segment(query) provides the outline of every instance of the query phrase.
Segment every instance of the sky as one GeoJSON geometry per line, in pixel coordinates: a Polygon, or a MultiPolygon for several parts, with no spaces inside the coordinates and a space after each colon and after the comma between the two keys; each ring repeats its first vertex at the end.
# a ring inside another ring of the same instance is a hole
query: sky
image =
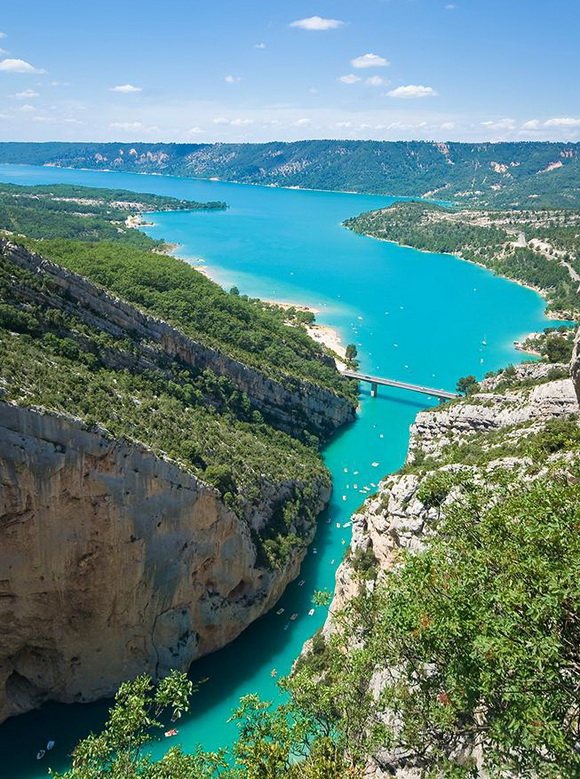
{"type": "Polygon", "coordinates": [[[580,141],[580,0],[273,0],[99,0],[93,3],[76,0],[3,0],[0,9],[0,140],[21,140],[213,142],[255,142],[317,138],[460,141],[539,140],[580,141]]]}

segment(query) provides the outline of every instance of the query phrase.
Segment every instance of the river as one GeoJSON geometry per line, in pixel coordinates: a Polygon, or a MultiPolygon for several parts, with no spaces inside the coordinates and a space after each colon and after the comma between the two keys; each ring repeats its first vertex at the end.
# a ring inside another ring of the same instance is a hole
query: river
{"type": "MultiPolygon", "coordinates": [[[[144,228],[148,234],[180,245],[177,254],[195,263],[205,260],[210,275],[227,288],[236,285],[243,294],[311,305],[320,310],[318,321],[336,328],[345,343],[357,343],[362,370],[405,381],[453,390],[458,376],[484,373],[523,359],[512,343],[525,333],[548,326],[542,299],[534,292],[500,278],[482,268],[450,256],[421,252],[353,234],[340,225],[345,218],[392,203],[389,197],[283,189],[160,176],[25,166],[0,165],[0,180],[23,184],[66,183],[155,193],[198,200],[224,200],[231,206],[226,212],[177,212],[152,215],[153,226],[144,228]]],[[[286,675],[304,643],[323,623],[327,609],[320,607],[309,617],[313,590],[333,588],[335,572],[349,540],[350,528],[344,524],[382,477],[402,465],[408,441],[408,429],[418,411],[437,401],[413,393],[382,387],[374,400],[363,388],[357,421],[326,446],[323,456],[334,478],[334,496],[320,520],[318,532],[298,580],[290,585],[276,609],[253,624],[231,645],[191,666],[192,679],[208,678],[194,697],[191,714],[180,721],[178,737],[151,745],[157,757],[172,743],[182,743],[186,750],[198,742],[210,750],[231,743],[237,731],[228,720],[240,696],[255,691],[268,701],[280,698],[271,671],[286,675]],[[295,622],[287,617],[297,612],[295,622]]],[[[63,771],[74,742],[104,721],[109,702],[86,705],[47,704],[40,710],[12,719],[0,727],[0,760],[2,779],[41,779],[49,765],[63,771]],[[51,738],[57,743],[40,764],[34,755],[51,738]]]]}

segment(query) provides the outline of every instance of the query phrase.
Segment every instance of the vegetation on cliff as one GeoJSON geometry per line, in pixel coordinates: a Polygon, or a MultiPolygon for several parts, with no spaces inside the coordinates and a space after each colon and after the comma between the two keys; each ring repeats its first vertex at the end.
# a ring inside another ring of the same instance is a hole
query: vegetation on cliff
{"type": "MultiPolygon", "coordinates": [[[[15,263],[9,243],[3,243],[0,258],[0,393],[3,400],[68,415],[105,430],[113,438],[139,442],[159,455],[175,459],[183,468],[217,487],[227,504],[246,517],[281,489],[284,495],[273,508],[273,520],[254,532],[263,565],[282,567],[309,536],[321,493],[329,489],[329,476],[319,457],[317,433],[306,410],[294,409],[295,438],[282,431],[277,420],[260,411],[249,391],[241,391],[232,379],[209,367],[199,369],[165,352],[162,343],[144,341],[136,331],[100,328],[93,314],[74,305],[49,273],[29,271],[15,263]]],[[[304,396],[325,386],[341,403],[356,396],[356,387],[341,377],[321,347],[309,338],[301,321],[287,326],[285,313],[279,308],[235,294],[229,294],[181,260],[150,249],[157,245],[145,236],[143,248],[134,243],[135,230],[117,230],[116,217],[139,206],[162,208],[191,207],[187,202],[123,192],[70,188],[11,192],[7,197],[17,200],[6,209],[12,221],[32,228],[38,210],[35,235],[43,234],[46,224],[50,238],[18,237],[19,243],[98,284],[101,288],[168,322],[196,343],[215,349],[215,360],[237,360],[255,371],[255,381],[275,379],[283,391],[295,392],[300,384],[304,396]],[[97,231],[79,232],[88,218],[75,212],[85,206],[97,231]],[[69,239],[69,233],[85,235],[83,241],[69,239]]]]}
{"type": "MultiPolygon", "coordinates": [[[[143,757],[151,777],[163,777],[168,760],[183,779],[314,777],[328,779],[362,778],[368,768],[385,777],[407,768],[424,777],[520,776],[574,779],[580,771],[578,693],[580,681],[580,490],[580,430],[577,414],[563,414],[560,418],[533,419],[489,432],[464,433],[464,443],[445,443],[435,455],[416,457],[424,442],[417,438],[414,465],[388,478],[375,501],[387,500],[398,479],[413,479],[401,491],[400,533],[416,516],[405,509],[412,500],[427,519],[420,547],[395,552],[389,568],[380,568],[372,544],[358,547],[349,561],[358,593],[333,617],[334,630],[314,637],[291,678],[280,683],[290,694],[289,703],[276,711],[253,695],[244,700],[236,716],[241,736],[229,752],[212,756],[199,751],[185,756],[176,748],[155,764],[143,757]]],[[[80,759],[66,779],[92,779],[80,759]]],[[[510,386],[526,398],[529,386],[514,379],[510,386]]],[[[456,402],[468,406],[478,403],[477,395],[456,402]]],[[[86,760],[86,746],[80,745],[78,756],[86,760]]]]}
{"type": "Polygon", "coordinates": [[[217,178],[248,183],[387,194],[403,196],[435,195],[441,199],[498,207],[557,207],[580,206],[579,167],[578,144],[544,142],[480,143],[405,141],[306,140],[289,143],[284,142],[228,144],[104,143],[0,143],[0,162],[163,173],[187,177],[217,178]]]}
{"type": "Polygon", "coordinates": [[[548,299],[549,310],[572,320],[580,316],[580,298],[578,291],[580,280],[580,211],[573,209],[563,210],[484,211],[480,210],[462,211],[426,203],[409,202],[394,204],[388,208],[362,214],[345,222],[346,226],[358,233],[432,252],[451,253],[485,266],[503,276],[536,288],[548,299]]]}

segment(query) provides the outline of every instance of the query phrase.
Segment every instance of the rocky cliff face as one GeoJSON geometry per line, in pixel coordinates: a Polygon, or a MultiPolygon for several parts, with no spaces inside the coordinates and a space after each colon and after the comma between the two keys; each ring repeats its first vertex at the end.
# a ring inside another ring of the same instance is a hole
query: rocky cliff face
{"type": "MultiPolygon", "coordinates": [[[[0,402],[0,719],[28,710],[48,698],[65,702],[93,700],[112,693],[121,681],[144,671],[158,678],[172,668],[186,669],[193,659],[225,645],[274,604],[298,570],[304,553],[297,553],[284,568],[272,572],[259,565],[251,531],[269,521],[278,502],[292,496],[292,483],[264,492],[248,523],[225,506],[216,490],[145,449],[109,439],[61,417],[0,402]]],[[[328,498],[328,486],[316,483],[318,511],[328,498]]]]}
{"type": "MultiPolygon", "coordinates": [[[[247,437],[257,443],[239,492],[225,496],[176,462],[137,443],[116,439],[103,428],[33,406],[25,384],[31,365],[27,364],[10,402],[0,401],[0,721],[49,699],[67,702],[93,700],[113,693],[121,681],[144,672],[160,678],[172,668],[186,669],[195,658],[223,647],[274,604],[297,572],[315,529],[315,517],[329,499],[329,477],[322,466],[314,471],[294,452],[291,478],[283,467],[272,469],[268,464],[278,453],[277,442],[261,456],[265,433],[247,437]],[[290,537],[283,554],[266,562],[265,542],[290,537]]],[[[206,369],[229,379],[267,419],[273,441],[283,438],[274,427],[296,434],[308,429],[323,436],[354,416],[354,406],[346,399],[307,381],[274,379],[192,339],[172,327],[119,300],[84,279],[8,241],[0,240],[2,257],[35,275],[15,274],[11,286],[22,311],[40,310],[63,322],[79,343],[100,329],[132,347],[118,350],[114,344],[100,350],[99,358],[112,377],[124,372],[172,378],[175,366],[192,368],[193,377],[206,369]]],[[[211,420],[222,413],[209,396],[202,398],[211,420]]],[[[52,382],[59,382],[50,360],[45,366],[52,382]]],[[[99,423],[107,424],[107,408],[99,407],[99,423]]],[[[7,386],[0,369],[0,396],[7,386]]],[[[64,364],[74,374],[75,358],[64,364]]],[[[280,457],[291,456],[280,443],[280,457]]],[[[42,338],[42,330],[25,338],[42,338]]],[[[211,446],[205,454],[211,466],[211,446]]]]}
{"type": "Polygon", "coordinates": [[[579,402],[580,404],[580,330],[579,328],[574,342],[572,358],[570,367],[572,380],[574,384],[575,390],[579,402]]]}
{"type": "MultiPolygon", "coordinates": [[[[490,487],[492,474],[507,470],[517,472],[522,483],[544,474],[548,467],[561,466],[565,471],[569,453],[556,451],[541,465],[518,453],[518,444],[527,437],[542,431],[550,421],[577,416],[579,409],[574,384],[569,378],[548,381],[548,375],[555,367],[539,364],[518,366],[508,388],[502,388],[502,376],[482,382],[481,392],[464,400],[419,413],[411,430],[408,460],[410,466],[424,464],[428,474],[454,472],[468,473],[475,483],[490,487]],[[451,448],[463,445],[476,446],[481,450],[479,460],[466,464],[460,450],[455,457],[450,456],[451,448]],[[532,386],[525,386],[531,382],[542,382],[532,386]]],[[[421,501],[421,487],[425,484],[426,474],[411,468],[386,477],[380,484],[378,492],[367,500],[362,511],[352,516],[353,533],[349,553],[337,571],[335,596],[323,632],[327,637],[335,628],[333,617],[365,584],[357,574],[357,558],[374,559],[378,579],[396,564],[399,551],[416,552],[424,547],[426,539],[436,531],[442,512],[458,498],[452,488],[439,506],[427,505],[421,501]]],[[[383,750],[369,760],[365,776],[369,779],[383,779],[394,776],[404,779],[419,779],[421,769],[395,751],[383,750]]],[[[381,693],[384,669],[377,668],[371,683],[372,691],[377,697],[381,693]]],[[[476,761],[482,756],[475,753],[476,761]]]]}
{"type": "Polygon", "coordinates": [[[310,382],[287,377],[279,380],[272,379],[257,370],[229,357],[221,352],[193,340],[161,320],[146,314],[133,306],[110,295],[78,274],[73,273],[46,259],[4,239],[0,239],[0,251],[18,266],[45,277],[48,283],[40,298],[37,294],[32,300],[78,315],[90,325],[118,337],[128,333],[139,339],[141,368],[151,367],[159,361],[159,354],[200,371],[210,368],[216,375],[228,377],[239,391],[247,394],[255,407],[279,428],[293,435],[300,434],[305,428],[324,437],[343,424],[354,419],[355,408],[349,400],[310,382]]]}

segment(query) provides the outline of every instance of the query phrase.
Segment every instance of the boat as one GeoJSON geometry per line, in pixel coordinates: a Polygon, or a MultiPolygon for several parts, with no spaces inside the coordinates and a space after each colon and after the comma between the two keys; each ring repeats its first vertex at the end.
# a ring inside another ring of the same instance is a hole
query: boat
{"type": "Polygon", "coordinates": [[[46,749],[47,751],[52,749],[55,745],[55,741],[54,740],[50,740],[47,742],[46,749]]]}
{"type": "Polygon", "coordinates": [[[317,554],[317,550],[318,552],[317,548],[313,548],[312,552],[313,554],[317,554]]]}
{"type": "Polygon", "coordinates": [[[172,737],[178,734],[179,731],[177,729],[173,728],[165,732],[164,735],[167,738],[172,737]]]}
{"type": "Polygon", "coordinates": [[[46,750],[44,749],[40,749],[37,754],[36,757],[37,761],[38,760],[42,759],[45,755],[46,754],[46,750]]]}
{"type": "Polygon", "coordinates": [[[313,616],[315,612],[315,609],[313,608],[311,608],[308,613],[309,616],[313,616]]]}
{"type": "Polygon", "coordinates": [[[278,615],[280,615],[284,613],[284,608],[281,608],[276,611],[277,616],[278,615]]]}
{"type": "Polygon", "coordinates": [[[301,587],[305,584],[305,580],[303,579],[298,582],[298,586],[301,587]]]}
{"type": "Polygon", "coordinates": [[[294,620],[299,616],[297,615],[299,614],[295,613],[290,616],[290,620],[294,620]]]}
{"type": "Polygon", "coordinates": [[[336,525],[337,528],[340,528],[341,527],[341,523],[339,522],[337,522],[336,525]]]}
{"type": "Polygon", "coordinates": [[[277,676],[277,670],[274,668],[273,668],[270,673],[271,677],[274,678],[277,676]]]}

